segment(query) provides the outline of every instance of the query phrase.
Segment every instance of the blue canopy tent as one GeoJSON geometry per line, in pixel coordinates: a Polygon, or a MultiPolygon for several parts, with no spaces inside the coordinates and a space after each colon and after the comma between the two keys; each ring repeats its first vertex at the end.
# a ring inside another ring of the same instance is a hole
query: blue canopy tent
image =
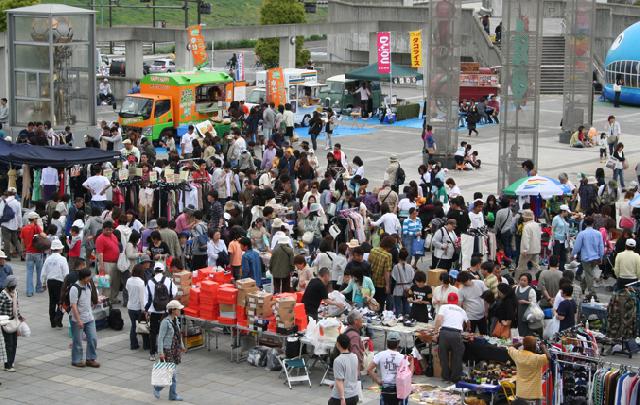
{"type": "Polygon", "coordinates": [[[74,148],[66,145],[56,146],[39,146],[27,144],[15,144],[4,140],[0,140],[0,162],[9,165],[16,165],[27,164],[33,167],[43,167],[66,168],[79,164],[89,164],[106,162],[120,159],[121,155],[120,151],[105,151],[95,148],[74,148]]]}

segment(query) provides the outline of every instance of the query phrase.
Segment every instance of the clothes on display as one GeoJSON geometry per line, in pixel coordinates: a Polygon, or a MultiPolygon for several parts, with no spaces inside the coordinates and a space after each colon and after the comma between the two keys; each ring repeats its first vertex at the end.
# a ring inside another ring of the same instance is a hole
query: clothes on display
{"type": "Polygon", "coordinates": [[[624,289],[612,295],[608,308],[607,331],[607,335],[612,338],[617,339],[634,338],[639,335],[640,320],[638,319],[640,312],[638,309],[640,306],[640,295],[635,289],[624,289]]]}
{"type": "Polygon", "coordinates": [[[630,405],[636,405],[640,404],[640,397],[639,393],[640,387],[640,377],[637,372],[607,367],[596,371],[593,377],[591,399],[593,405],[615,405],[619,404],[630,405]]]}
{"type": "Polygon", "coordinates": [[[469,269],[472,255],[482,255],[482,261],[495,260],[496,254],[496,247],[497,245],[495,233],[485,231],[481,229],[470,229],[469,232],[461,235],[461,256],[462,260],[461,269],[469,269]]]}

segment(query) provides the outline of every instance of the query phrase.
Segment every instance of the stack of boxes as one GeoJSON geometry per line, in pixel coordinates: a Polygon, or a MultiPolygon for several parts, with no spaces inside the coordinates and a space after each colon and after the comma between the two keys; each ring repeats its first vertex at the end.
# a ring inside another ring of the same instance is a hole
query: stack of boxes
{"type": "Polygon", "coordinates": [[[200,318],[200,298],[201,290],[199,286],[192,286],[190,289],[190,297],[188,306],[185,307],[184,311],[185,315],[190,316],[196,318],[200,318]]]}
{"type": "Polygon", "coordinates": [[[223,324],[234,325],[236,324],[237,315],[236,311],[238,291],[234,286],[225,284],[218,288],[218,292],[219,316],[218,321],[223,324]]]}
{"type": "Polygon", "coordinates": [[[281,334],[290,334],[295,332],[296,325],[295,324],[295,314],[294,312],[296,304],[296,299],[294,298],[285,296],[276,299],[274,306],[274,309],[276,321],[276,333],[281,334]]]}
{"type": "Polygon", "coordinates": [[[303,303],[296,303],[294,310],[294,315],[295,323],[297,330],[301,332],[306,330],[308,323],[308,319],[305,308],[303,303]]]}
{"type": "MultiPolygon", "coordinates": [[[[206,280],[201,282],[198,301],[199,305],[199,312],[200,318],[207,320],[216,320],[219,318],[220,312],[218,297],[219,284],[211,280],[206,280]]],[[[195,295],[195,290],[191,293],[195,295]]]]}
{"type": "Polygon", "coordinates": [[[182,303],[183,305],[188,306],[190,301],[190,292],[192,284],[192,272],[184,270],[173,274],[173,281],[177,288],[176,299],[182,303]]]}
{"type": "Polygon", "coordinates": [[[248,295],[257,291],[258,291],[255,280],[248,278],[237,280],[236,284],[238,291],[236,304],[237,324],[240,326],[248,327],[248,321],[246,309],[247,303],[247,299],[248,295]]]}
{"type": "Polygon", "coordinates": [[[257,291],[247,294],[247,305],[246,309],[248,320],[248,325],[250,329],[257,330],[265,330],[266,322],[272,315],[272,303],[273,295],[263,291],[257,291]]]}

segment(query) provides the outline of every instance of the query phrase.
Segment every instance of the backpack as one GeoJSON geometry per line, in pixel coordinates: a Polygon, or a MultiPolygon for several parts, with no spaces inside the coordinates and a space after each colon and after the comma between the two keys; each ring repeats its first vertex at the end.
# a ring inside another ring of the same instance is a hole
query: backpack
{"type": "Polygon", "coordinates": [[[435,235],[436,231],[445,226],[447,222],[447,218],[433,218],[430,225],[431,233],[435,235]]]}
{"type": "Polygon", "coordinates": [[[64,311],[68,313],[70,313],[71,309],[71,307],[69,295],[71,288],[76,287],[78,290],[78,300],[79,300],[83,290],[76,284],[78,283],[75,283],[68,285],[62,293],[62,295],[60,299],[61,306],[64,311]]]}
{"type": "Polygon", "coordinates": [[[116,309],[110,308],[109,314],[107,320],[108,324],[111,329],[119,331],[123,329],[124,325],[124,322],[122,318],[120,309],[116,309]]]}
{"type": "Polygon", "coordinates": [[[157,283],[154,277],[151,280],[155,285],[153,304],[156,312],[165,312],[167,304],[171,301],[172,297],[169,290],[165,284],[165,277],[163,276],[161,280],[157,283]]]}
{"type": "Polygon", "coordinates": [[[194,239],[194,243],[192,246],[192,252],[197,252],[200,254],[207,252],[207,244],[209,239],[206,230],[202,231],[202,227],[205,225],[200,224],[202,225],[199,230],[197,227],[193,230],[197,233],[194,239]]]}
{"type": "Polygon", "coordinates": [[[405,183],[406,177],[404,170],[400,167],[399,166],[396,172],[396,180],[395,185],[402,185],[405,183]]]}
{"type": "Polygon", "coordinates": [[[5,201],[3,207],[2,214],[0,217],[0,223],[5,223],[10,221],[14,219],[15,217],[15,212],[5,201]]]}

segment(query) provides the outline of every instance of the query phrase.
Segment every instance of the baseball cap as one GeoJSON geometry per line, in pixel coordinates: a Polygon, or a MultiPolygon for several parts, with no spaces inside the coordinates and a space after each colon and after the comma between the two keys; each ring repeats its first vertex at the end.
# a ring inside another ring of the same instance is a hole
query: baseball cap
{"type": "Polygon", "coordinates": [[[390,331],[392,332],[389,332],[387,337],[387,341],[394,341],[398,342],[401,340],[400,335],[399,333],[395,331],[390,331]]]}
{"type": "Polygon", "coordinates": [[[165,271],[165,267],[164,263],[160,262],[155,262],[154,267],[154,272],[163,272],[165,271]]]}
{"type": "Polygon", "coordinates": [[[635,247],[636,245],[636,241],[634,239],[630,238],[626,240],[625,245],[629,247],[635,247]]]}
{"type": "Polygon", "coordinates": [[[459,302],[458,294],[454,292],[452,292],[448,294],[447,300],[448,304],[452,304],[457,305],[459,302]]]}
{"type": "Polygon", "coordinates": [[[571,211],[568,205],[567,204],[563,204],[559,207],[561,211],[566,211],[570,213],[571,213],[571,211]]]}

